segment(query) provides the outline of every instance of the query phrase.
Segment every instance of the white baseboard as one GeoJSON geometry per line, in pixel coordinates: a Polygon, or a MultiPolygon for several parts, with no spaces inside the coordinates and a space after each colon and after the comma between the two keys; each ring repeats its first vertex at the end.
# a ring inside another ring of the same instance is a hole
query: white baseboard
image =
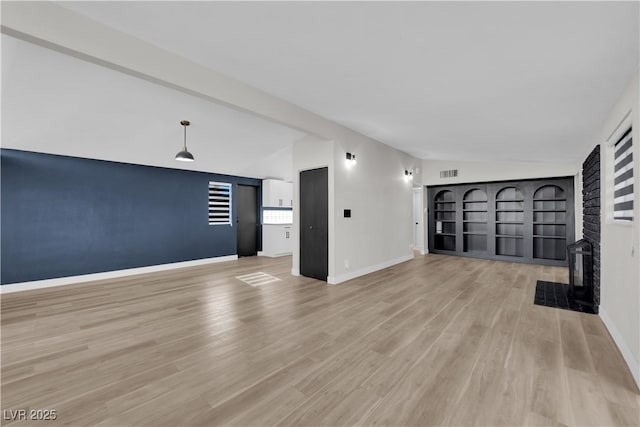
{"type": "Polygon", "coordinates": [[[49,279],[9,284],[0,286],[0,292],[1,294],[23,291],[82,283],[90,283],[106,279],[117,278],[147,273],[169,270],[234,260],[238,259],[238,255],[231,255],[180,262],[119,270],[89,274],[49,279]]]}
{"type": "Polygon", "coordinates": [[[286,256],[291,256],[292,254],[291,252],[279,253],[271,254],[273,253],[267,253],[263,251],[258,251],[257,255],[260,256],[262,256],[274,258],[286,256]]]}
{"type": "Polygon", "coordinates": [[[292,276],[300,276],[300,273],[298,268],[292,268],[291,271],[292,276]]]}
{"type": "Polygon", "coordinates": [[[332,284],[338,284],[355,278],[387,268],[400,263],[408,261],[413,259],[413,254],[409,254],[404,256],[377,264],[349,272],[343,274],[338,276],[329,276],[327,279],[327,283],[332,284]]]}
{"type": "Polygon", "coordinates": [[[619,331],[611,319],[601,305],[599,311],[599,315],[621,353],[630,370],[638,388],[640,388],[640,365],[636,359],[619,331]]]}

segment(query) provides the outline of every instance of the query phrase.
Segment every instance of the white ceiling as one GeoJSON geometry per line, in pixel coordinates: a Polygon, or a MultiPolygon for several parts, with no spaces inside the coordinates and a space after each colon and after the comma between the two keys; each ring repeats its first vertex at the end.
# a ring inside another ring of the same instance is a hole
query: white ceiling
{"type": "Polygon", "coordinates": [[[270,177],[292,180],[292,143],[305,134],[280,125],[174,90],[8,36],[2,34],[2,147],[166,167],[263,178],[270,177]],[[187,133],[187,145],[197,160],[192,163],[176,162],[173,157],[182,147],[183,136],[182,119],[191,120],[187,133]]]}
{"type": "Polygon", "coordinates": [[[577,161],[591,142],[590,138],[639,65],[639,2],[190,2],[60,2],[64,6],[271,93],[416,156],[435,159],[488,160],[577,161]]]}

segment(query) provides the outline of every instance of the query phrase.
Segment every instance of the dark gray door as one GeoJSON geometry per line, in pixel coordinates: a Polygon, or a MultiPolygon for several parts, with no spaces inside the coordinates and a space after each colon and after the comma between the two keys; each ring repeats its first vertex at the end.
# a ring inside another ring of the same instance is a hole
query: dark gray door
{"type": "Polygon", "coordinates": [[[327,281],[328,271],[328,168],[322,168],[300,172],[300,273],[305,276],[327,281]]]}
{"type": "Polygon", "coordinates": [[[257,187],[244,185],[237,185],[237,218],[236,222],[237,228],[237,250],[238,256],[253,256],[257,254],[258,222],[258,198],[257,187]]]}

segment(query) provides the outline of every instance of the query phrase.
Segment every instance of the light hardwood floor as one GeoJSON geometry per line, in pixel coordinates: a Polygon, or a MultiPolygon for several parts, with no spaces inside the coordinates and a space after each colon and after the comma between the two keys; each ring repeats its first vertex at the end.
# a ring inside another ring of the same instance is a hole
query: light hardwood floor
{"type": "Polygon", "coordinates": [[[597,316],[536,306],[532,303],[536,279],[566,281],[566,269],[434,255],[428,255],[337,286],[289,275],[291,259],[246,258],[231,262],[89,284],[2,295],[2,409],[57,409],[57,425],[105,425],[332,425],[640,425],[639,394],[620,354],[597,316]],[[282,280],[253,288],[234,277],[262,270],[282,280]]]}

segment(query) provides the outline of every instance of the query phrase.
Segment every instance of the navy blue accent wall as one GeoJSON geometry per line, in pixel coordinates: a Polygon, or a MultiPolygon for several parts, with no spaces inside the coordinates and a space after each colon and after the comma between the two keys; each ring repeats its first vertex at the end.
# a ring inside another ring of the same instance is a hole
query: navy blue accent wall
{"type": "MultiPolygon", "coordinates": [[[[5,284],[78,275],[237,254],[236,225],[208,225],[208,181],[217,181],[238,184],[261,186],[261,181],[256,179],[78,158],[6,149],[0,151],[1,171],[1,270],[0,283],[5,284]]],[[[236,206],[234,198],[233,210],[235,219],[236,206]]]]}

